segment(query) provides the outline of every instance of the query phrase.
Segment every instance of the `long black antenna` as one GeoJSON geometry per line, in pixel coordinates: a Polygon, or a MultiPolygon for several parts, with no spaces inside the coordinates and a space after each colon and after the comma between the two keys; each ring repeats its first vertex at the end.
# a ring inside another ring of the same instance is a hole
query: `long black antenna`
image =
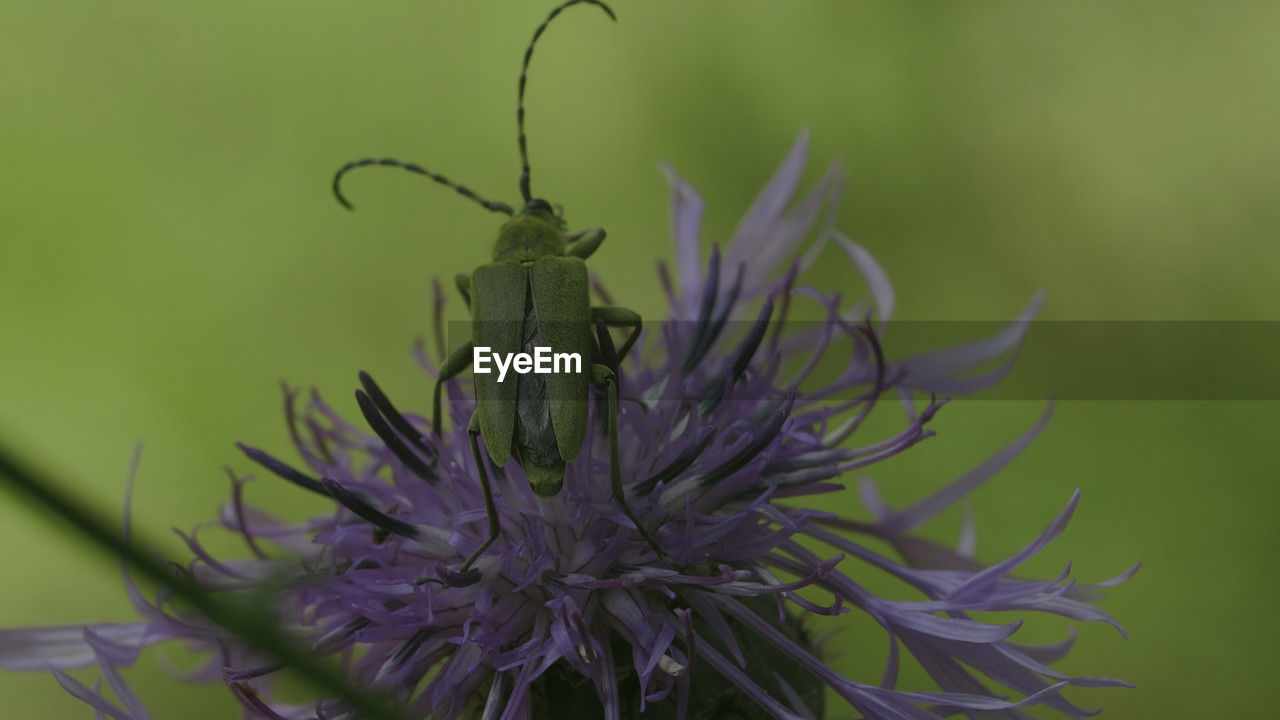
{"type": "Polygon", "coordinates": [[[528,159],[526,135],[524,127],[524,97],[528,68],[535,44],[554,18],[567,8],[577,4],[584,3],[599,6],[611,19],[617,21],[614,12],[604,3],[597,0],[569,0],[554,9],[536,30],[525,52],[519,80],[517,117],[518,129],[518,142],[522,165],[520,180],[520,190],[525,203],[532,199],[530,188],[530,168],[528,159]]]}
{"type": "Polygon", "coordinates": [[[334,176],[332,186],[333,192],[338,201],[348,209],[353,210],[354,206],[342,194],[340,185],[342,177],[348,172],[357,168],[369,166],[383,166],[400,168],[427,177],[440,184],[453,189],[461,195],[478,203],[488,210],[513,216],[513,209],[507,204],[500,201],[487,200],[465,186],[453,182],[443,176],[428,170],[416,164],[408,163],[390,158],[365,158],[349,162],[340,168],[334,176]]]}

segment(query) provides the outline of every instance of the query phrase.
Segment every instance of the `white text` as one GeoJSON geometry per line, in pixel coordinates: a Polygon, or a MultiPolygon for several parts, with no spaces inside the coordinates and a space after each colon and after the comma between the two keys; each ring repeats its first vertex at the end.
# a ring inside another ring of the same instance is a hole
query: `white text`
{"type": "Polygon", "coordinates": [[[495,366],[498,374],[497,382],[503,382],[509,370],[513,370],[518,374],[582,373],[582,359],[579,353],[553,353],[550,347],[535,346],[533,354],[525,353],[492,353],[490,347],[473,347],[473,372],[479,374],[490,374],[495,366]]]}

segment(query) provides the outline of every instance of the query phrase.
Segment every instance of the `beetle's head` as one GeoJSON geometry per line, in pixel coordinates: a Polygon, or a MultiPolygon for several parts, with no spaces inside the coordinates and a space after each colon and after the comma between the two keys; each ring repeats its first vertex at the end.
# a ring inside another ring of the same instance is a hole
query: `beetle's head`
{"type": "Polygon", "coordinates": [[[531,198],[520,211],[519,216],[526,217],[534,217],[559,226],[562,231],[565,224],[561,215],[546,200],[539,198],[531,198]]]}
{"type": "Polygon", "coordinates": [[[567,223],[546,200],[535,198],[528,201],[514,217],[502,226],[494,247],[493,260],[527,262],[545,257],[563,255],[566,247],[565,229],[567,223]]]}

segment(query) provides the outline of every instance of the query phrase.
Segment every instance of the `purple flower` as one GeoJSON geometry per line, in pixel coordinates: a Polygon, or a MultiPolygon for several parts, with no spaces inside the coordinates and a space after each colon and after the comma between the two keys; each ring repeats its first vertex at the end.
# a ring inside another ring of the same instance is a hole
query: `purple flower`
{"type": "MultiPolygon", "coordinates": [[[[217,524],[245,539],[247,558],[218,560],[205,550],[194,531],[184,537],[194,556],[186,571],[210,592],[258,600],[316,653],[336,657],[359,685],[386,691],[415,717],[507,719],[534,717],[821,717],[826,688],[867,718],[925,718],[998,712],[1003,717],[1028,717],[1018,708],[1042,704],[1072,718],[1091,715],[1062,696],[1066,686],[1124,686],[1118,679],[1067,676],[1050,667],[1073,642],[1028,647],[1010,641],[1022,624],[985,623],[974,614],[992,611],[1036,612],[1120,625],[1089,603],[1099,588],[1121,582],[1137,570],[1089,587],[1067,579],[1027,580],[1012,573],[1064,530],[1080,494],[1024,549],[994,565],[911,533],[991,477],[1035,438],[1050,414],[981,465],[905,509],[888,508],[868,481],[860,489],[872,519],[860,522],[806,507],[805,496],[842,490],[841,477],[895,455],[932,435],[927,425],[945,403],[938,395],[972,391],[997,382],[1012,359],[1039,298],[1005,331],[975,343],[902,360],[888,360],[880,338],[894,306],[893,286],[870,254],[829,225],[843,184],[836,166],[796,201],[808,142],[802,135],[723,249],[700,253],[701,198],[670,172],[677,264],[661,271],[672,311],[667,322],[652,328],[621,369],[621,467],[631,506],[672,559],[659,558],[610,495],[608,442],[592,431],[556,497],[537,497],[516,463],[491,468],[502,533],[464,577],[455,570],[487,537],[484,502],[465,428],[475,404],[467,381],[449,381],[451,426],[437,440],[426,417],[403,411],[362,373],[361,422],[347,420],[314,393],[305,402],[286,388],[285,410],[300,463],[291,466],[262,450],[242,445],[243,453],[272,474],[334,501],[335,511],[300,524],[289,524],[243,502],[244,479],[236,477],[217,524]],[[831,670],[804,624],[807,615],[868,614],[889,636],[884,676],[856,682],[831,670]],[[798,281],[827,243],[835,243],[867,282],[871,298],[849,306],[798,281]],[[863,441],[860,424],[891,389],[906,412],[901,430],[863,441]],[[911,602],[877,597],[862,582],[871,569],[897,577],[919,593],[911,602]],[[896,677],[904,647],[937,683],[937,689],[900,689],[896,677]],[[800,303],[814,303],[824,320],[804,323],[788,320],[800,303]],[[871,549],[858,538],[885,541],[898,552],[896,560],[871,549]],[[835,359],[841,371],[820,381],[815,370],[835,359]]],[[[98,717],[149,718],[118,673],[146,644],[179,639],[207,651],[209,661],[192,679],[225,682],[253,718],[339,718],[345,711],[334,699],[290,706],[271,692],[277,664],[191,611],[143,594],[128,582],[140,623],[0,631],[0,668],[51,669],[64,688],[94,707],[98,717]],[[62,671],[97,664],[123,709],[62,671]]],[[[437,371],[421,347],[417,357],[430,375],[437,371]]],[[[602,396],[592,398],[594,419],[602,418],[602,396]]]]}

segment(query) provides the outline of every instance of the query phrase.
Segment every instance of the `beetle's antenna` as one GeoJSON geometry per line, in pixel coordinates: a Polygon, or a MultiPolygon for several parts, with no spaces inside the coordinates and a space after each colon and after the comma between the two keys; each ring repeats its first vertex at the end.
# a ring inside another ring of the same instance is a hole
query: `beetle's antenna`
{"type": "Polygon", "coordinates": [[[535,31],[524,55],[518,87],[518,106],[517,110],[518,142],[522,165],[520,180],[520,189],[523,199],[526,203],[532,198],[530,188],[530,168],[528,159],[526,135],[524,127],[524,97],[528,68],[535,44],[552,21],[564,10],[576,4],[585,3],[598,6],[612,19],[616,21],[616,16],[606,4],[597,0],[568,0],[551,11],[549,15],[535,31]]]}
{"type": "Polygon", "coordinates": [[[340,184],[344,175],[353,169],[369,166],[383,166],[400,168],[429,178],[437,183],[453,189],[461,195],[478,203],[488,210],[513,216],[513,210],[507,203],[484,199],[465,186],[453,182],[443,176],[427,170],[416,164],[404,162],[390,158],[366,158],[345,163],[335,174],[332,184],[333,193],[339,202],[349,210],[354,210],[354,206],[342,194],[340,184]]]}

